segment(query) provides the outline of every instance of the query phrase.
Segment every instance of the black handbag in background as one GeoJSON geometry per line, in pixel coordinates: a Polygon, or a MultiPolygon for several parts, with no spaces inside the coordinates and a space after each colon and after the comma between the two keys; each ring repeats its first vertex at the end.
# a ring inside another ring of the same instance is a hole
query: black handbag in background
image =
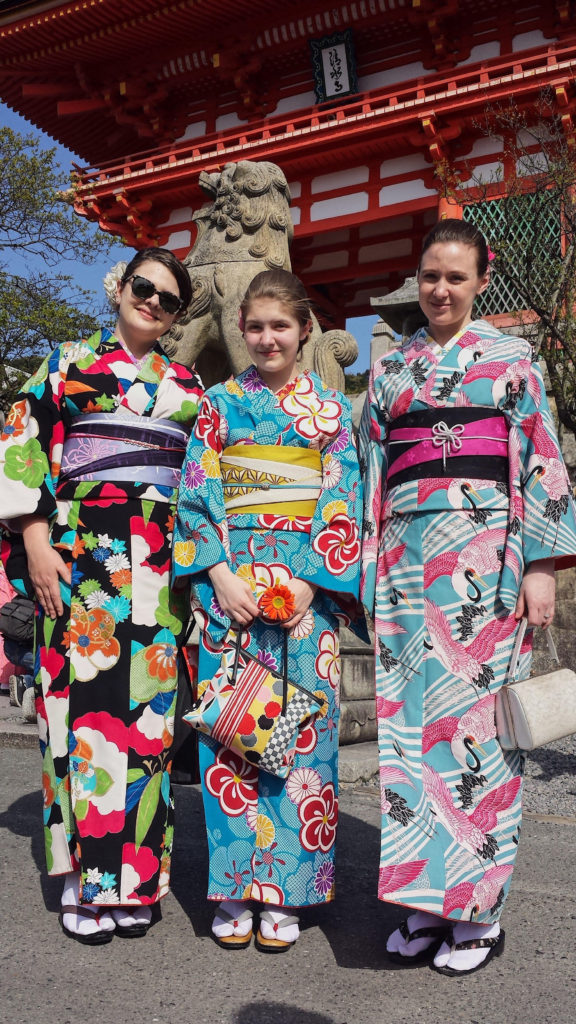
{"type": "Polygon", "coordinates": [[[29,645],[33,642],[34,630],[35,602],[21,595],[17,595],[0,608],[0,631],[4,636],[25,646],[29,645]]]}

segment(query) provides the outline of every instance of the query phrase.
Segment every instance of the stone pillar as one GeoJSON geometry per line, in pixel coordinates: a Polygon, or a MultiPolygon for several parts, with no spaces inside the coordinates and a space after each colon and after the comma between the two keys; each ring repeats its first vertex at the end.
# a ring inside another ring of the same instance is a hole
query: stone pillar
{"type": "Polygon", "coordinates": [[[370,350],[370,364],[371,366],[386,353],[397,345],[397,336],[391,326],[382,319],[373,326],[370,350]]]}

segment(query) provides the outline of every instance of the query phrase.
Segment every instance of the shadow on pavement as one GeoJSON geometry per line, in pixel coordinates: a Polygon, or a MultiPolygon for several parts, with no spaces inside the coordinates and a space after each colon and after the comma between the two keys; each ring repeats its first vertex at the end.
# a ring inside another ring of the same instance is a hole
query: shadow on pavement
{"type": "Polygon", "coordinates": [[[175,836],[171,875],[171,891],[191,922],[196,937],[210,937],[213,911],[206,899],[206,893],[208,874],[208,856],[203,804],[199,785],[174,785],[175,803],[175,836]]]}
{"type": "Polygon", "coordinates": [[[348,1024],[340,1018],[327,1017],[326,1015],[301,1009],[295,1006],[284,1003],[274,1002],[265,1002],[257,1003],[253,1002],[242,1007],[234,1014],[233,1024],[284,1024],[288,1021],[292,1024],[348,1024]]]}
{"type": "MultiPolygon", "coordinates": [[[[385,939],[405,915],[403,908],[384,904],[376,898],[380,840],[379,825],[366,822],[362,817],[340,811],[336,865],[336,900],[330,904],[298,910],[302,932],[316,927],[324,934],[331,947],[338,966],[349,969],[378,970],[395,970],[385,957],[385,939]]],[[[172,893],[188,917],[197,937],[210,937],[213,907],[205,897],[208,874],[208,859],[202,799],[199,786],[175,786],[176,809],[175,840],[171,881],[172,893]]],[[[301,1023],[319,1024],[328,1019],[312,1015],[301,1023]]],[[[265,1015],[261,1018],[252,1017],[252,1024],[275,1020],[265,1015]]],[[[379,805],[375,803],[370,816],[379,818],[379,805]]],[[[292,1024],[299,1024],[299,1018],[284,1017],[278,1020],[290,1019],[292,1024]]],[[[366,814],[365,805],[359,814],[366,814]]]]}
{"type": "Polygon", "coordinates": [[[29,837],[31,841],[30,846],[31,856],[39,876],[39,883],[44,901],[45,909],[50,912],[55,912],[59,909],[61,883],[60,879],[47,876],[45,866],[44,841],[42,823],[42,796],[39,790],[19,798],[10,805],[4,813],[0,814],[0,828],[24,837],[29,837]]]}

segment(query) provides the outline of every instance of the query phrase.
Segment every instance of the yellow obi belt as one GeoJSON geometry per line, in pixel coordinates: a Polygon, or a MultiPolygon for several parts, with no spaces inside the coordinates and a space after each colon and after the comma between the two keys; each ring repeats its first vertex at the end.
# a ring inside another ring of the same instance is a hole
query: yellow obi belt
{"type": "Polygon", "coordinates": [[[322,484],[322,461],[319,451],[297,447],[240,443],[224,449],[220,461],[226,511],[230,514],[266,514],[299,517],[313,517],[322,484]]]}

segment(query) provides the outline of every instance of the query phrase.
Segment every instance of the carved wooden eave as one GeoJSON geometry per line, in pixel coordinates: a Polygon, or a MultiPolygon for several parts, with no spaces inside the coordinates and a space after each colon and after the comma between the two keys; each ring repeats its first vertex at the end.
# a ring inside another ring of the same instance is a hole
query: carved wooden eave
{"type": "MultiPolygon", "coordinates": [[[[199,0],[132,0],[126,5],[113,0],[76,0],[70,3],[23,3],[0,17],[0,94],[5,102],[91,164],[150,146],[175,141],[187,129],[186,108],[190,96],[201,96],[207,101],[227,88],[238,95],[237,114],[250,120],[272,115],[277,101],[275,68],[300,70],[308,64],[308,40],[352,27],[358,52],[368,53],[379,32],[401,52],[405,40],[412,40],[426,69],[445,72],[470,54],[469,15],[479,7],[473,0],[337,0],[294,0],[284,5],[267,0],[199,0]],[[146,92],[145,103],[140,103],[142,84],[146,92]],[[93,114],[88,132],[85,114],[93,114]]],[[[483,0],[482,16],[495,22],[501,13],[501,0],[483,0]]],[[[566,22],[564,5],[558,0],[544,29],[551,35],[556,21],[566,22]]]]}
{"type": "MultiPolygon", "coordinates": [[[[414,150],[425,153],[430,161],[430,184],[434,175],[434,164],[455,151],[461,134],[480,117],[488,102],[506,101],[513,90],[519,109],[531,109],[543,86],[555,90],[560,102],[572,96],[572,81],[576,73],[576,43],[567,47],[550,47],[547,52],[493,60],[397,88],[367,95],[338,109],[315,110],[298,116],[266,119],[243,128],[161,148],[80,172],[76,198],[77,211],[94,218],[94,197],[106,220],[118,218],[116,194],[120,188],[132,204],[142,197],[161,196],[167,205],[199,204],[203,199],[195,183],[201,171],[212,171],[229,161],[246,159],[279,161],[290,181],[307,172],[321,173],[333,165],[335,147],[345,145],[349,158],[358,162],[394,157],[409,139],[414,150]]],[[[569,108],[560,112],[571,115],[572,99],[569,108]]]]}
{"type": "Polygon", "coordinates": [[[161,3],[150,0],[132,0],[126,5],[112,0],[79,0],[66,4],[23,4],[0,18],[0,95],[8,104],[86,160],[95,162],[107,154],[138,150],[138,140],[149,137],[158,143],[178,138],[186,128],[184,97],[196,94],[209,97],[227,87],[239,91],[239,113],[251,117],[268,115],[274,103],[274,68],[308,65],[308,39],[353,27],[356,35],[369,39],[376,26],[400,40],[408,31],[412,0],[338,0],[332,3],[296,0],[286,6],[264,0],[183,0],[161,3]],[[138,105],[137,89],[145,82],[152,115],[149,119],[138,105]],[[88,133],[82,115],[88,111],[100,114],[88,133]],[[115,134],[115,125],[123,127],[123,134],[115,134]],[[161,92],[161,86],[168,86],[169,96],[161,92]]]}
{"type": "Polygon", "coordinates": [[[463,26],[456,21],[461,7],[457,0],[447,0],[437,3],[432,0],[412,0],[413,12],[413,23],[417,26],[421,23],[425,28],[425,33],[429,42],[428,52],[423,55],[424,67],[441,71],[451,68],[468,55],[470,49],[462,32],[463,26]]]}

